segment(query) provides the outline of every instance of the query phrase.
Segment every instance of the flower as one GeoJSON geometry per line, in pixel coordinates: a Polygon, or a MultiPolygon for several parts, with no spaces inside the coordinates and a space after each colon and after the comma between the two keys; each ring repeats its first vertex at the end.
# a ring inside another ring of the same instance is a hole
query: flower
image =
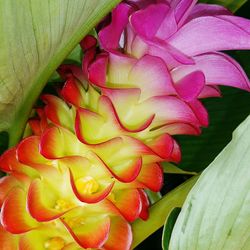
{"type": "Polygon", "coordinates": [[[41,97],[46,106],[36,109],[37,116],[30,119],[28,124],[34,133],[20,142],[17,146],[6,151],[0,158],[0,169],[8,174],[0,180],[0,204],[1,208],[0,247],[6,249],[31,250],[35,249],[64,250],[90,249],[117,250],[130,249],[132,241],[132,233],[130,223],[138,218],[147,219],[149,202],[144,189],[158,191],[162,188],[163,175],[160,163],[164,161],[180,162],[181,157],[180,148],[172,135],[181,134],[199,135],[202,126],[208,125],[207,113],[199,98],[221,95],[217,84],[234,86],[249,90],[249,82],[243,71],[234,60],[216,50],[249,48],[249,31],[244,28],[246,20],[234,17],[222,7],[206,5],[195,5],[195,1],[182,1],[128,1],[119,5],[113,12],[112,22],[99,31],[100,51],[96,39],[91,36],[86,36],[80,44],[85,54],[81,67],[74,65],[61,65],[58,70],[65,83],[58,96],[45,94],[41,97]],[[233,33],[232,37],[223,31],[213,42],[206,43],[207,36],[200,26],[207,28],[210,36],[223,28],[230,28],[233,33]],[[236,33],[241,42],[230,45],[236,33]],[[196,31],[201,44],[197,49],[196,31]],[[150,22],[154,17],[156,22],[150,22]]]}
{"type": "MultiPolygon", "coordinates": [[[[112,22],[108,25],[100,30],[99,34],[99,38],[102,48],[108,52],[109,62],[108,76],[113,69],[112,64],[116,56],[115,65],[119,59],[121,65],[125,60],[124,55],[128,58],[140,61],[146,57],[158,62],[162,69],[168,77],[173,89],[169,90],[169,83],[165,88],[165,94],[167,90],[169,95],[176,95],[190,106],[203,127],[208,125],[208,115],[200,100],[202,98],[221,96],[217,85],[225,85],[240,88],[249,91],[250,87],[249,81],[244,71],[236,61],[227,55],[219,51],[223,50],[242,49],[250,49],[250,21],[243,18],[234,16],[228,10],[221,6],[205,4],[196,4],[196,0],[175,0],[171,1],[164,0],[162,1],[128,1],[117,6],[112,13],[112,22]],[[116,58],[121,51],[120,59],[116,58]],[[164,67],[170,71],[163,70],[164,67]]],[[[90,79],[98,84],[101,79],[96,79],[95,71],[90,68],[90,79]]],[[[158,84],[166,85],[162,79],[158,79],[158,84]]]]}

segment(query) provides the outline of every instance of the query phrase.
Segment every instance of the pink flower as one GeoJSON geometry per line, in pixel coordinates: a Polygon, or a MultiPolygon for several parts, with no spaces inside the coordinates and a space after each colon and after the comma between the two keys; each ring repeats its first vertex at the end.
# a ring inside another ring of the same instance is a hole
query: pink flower
{"type": "MultiPolygon", "coordinates": [[[[109,62],[109,77],[113,69],[112,65],[115,57],[115,64],[127,60],[139,60],[138,64],[151,60],[154,67],[149,66],[145,68],[145,72],[155,76],[154,85],[151,85],[152,89],[147,85],[147,91],[159,95],[160,91],[164,95],[175,95],[188,104],[191,108],[202,126],[208,126],[208,116],[205,109],[199,100],[203,98],[220,96],[220,91],[217,85],[226,85],[250,91],[250,83],[242,68],[234,59],[218,51],[236,49],[250,49],[250,21],[243,18],[234,16],[223,7],[217,5],[197,4],[195,0],[159,0],[157,1],[128,1],[117,6],[112,15],[112,22],[99,32],[99,38],[102,48],[108,52],[109,62]]],[[[93,82],[100,82],[100,58],[97,58],[99,72],[97,76],[93,64],[90,70],[90,77],[93,82]]],[[[106,55],[101,55],[103,63],[106,55]]],[[[142,79],[136,82],[144,83],[142,79]]]]}

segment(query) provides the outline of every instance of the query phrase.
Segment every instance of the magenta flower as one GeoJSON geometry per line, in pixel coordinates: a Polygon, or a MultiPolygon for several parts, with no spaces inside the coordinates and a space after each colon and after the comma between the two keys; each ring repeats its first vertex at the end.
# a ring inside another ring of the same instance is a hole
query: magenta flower
{"type": "Polygon", "coordinates": [[[208,116],[206,111],[199,99],[203,98],[220,96],[220,91],[217,85],[224,85],[250,90],[249,80],[239,64],[233,59],[227,55],[217,51],[236,49],[250,49],[250,21],[233,15],[226,8],[216,5],[196,4],[197,1],[186,0],[170,1],[129,1],[122,3],[112,12],[112,22],[99,32],[99,39],[102,47],[108,54],[101,53],[89,69],[90,80],[98,85],[103,84],[118,87],[124,87],[124,83],[134,87],[140,85],[140,90],[144,89],[148,94],[143,93],[144,98],[151,96],[176,96],[190,107],[198,120],[198,122],[191,122],[193,127],[208,126],[208,116]],[[140,78],[130,75],[141,70],[140,78]],[[114,75],[118,76],[119,71],[119,79],[114,78],[114,75]],[[121,75],[126,78],[121,80],[121,75]]]}

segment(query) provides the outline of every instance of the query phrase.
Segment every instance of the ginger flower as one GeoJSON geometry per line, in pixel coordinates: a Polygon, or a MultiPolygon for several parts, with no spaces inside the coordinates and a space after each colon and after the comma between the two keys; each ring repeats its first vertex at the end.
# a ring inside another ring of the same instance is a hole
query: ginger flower
{"type": "Polygon", "coordinates": [[[208,119],[206,110],[200,101],[201,98],[220,95],[218,85],[227,85],[249,90],[249,82],[243,70],[233,59],[218,51],[232,49],[246,49],[250,47],[249,22],[244,19],[233,16],[223,7],[199,4],[195,5],[196,1],[143,1],[127,1],[117,6],[112,13],[112,21],[101,29],[98,38],[100,46],[94,37],[88,36],[80,43],[84,53],[82,67],[75,65],[61,65],[58,70],[65,83],[58,96],[46,94],[41,97],[45,105],[36,109],[37,117],[29,119],[29,125],[34,134],[24,139],[15,147],[8,150],[0,158],[0,169],[8,174],[0,180],[0,201],[1,211],[0,234],[0,248],[11,250],[76,250],[83,249],[126,250],[131,248],[132,234],[130,223],[139,218],[146,220],[149,216],[148,211],[149,203],[145,190],[160,191],[163,183],[163,175],[160,163],[164,161],[179,162],[181,158],[180,147],[172,135],[181,134],[199,135],[202,126],[208,126],[208,119]]]}

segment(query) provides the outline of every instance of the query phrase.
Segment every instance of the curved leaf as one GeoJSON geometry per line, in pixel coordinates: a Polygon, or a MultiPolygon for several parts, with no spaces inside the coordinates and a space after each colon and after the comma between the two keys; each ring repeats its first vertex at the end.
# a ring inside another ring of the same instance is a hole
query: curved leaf
{"type": "Polygon", "coordinates": [[[0,131],[7,131],[10,137],[9,146],[14,145],[20,137],[24,127],[32,106],[36,100],[49,77],[63,60],[83,37],[98,23],[119,0],[55,0],[51,1],[29,0],[11,0],[7,1],[0,1],[0,35],[1,33],[0,45],[0,131]]]}
{"type": "Polygon", "coordinates": [[[162,246],[163,250],[168,250],[169,248],[169,243],[171,236],[172,231],[175,223],[181,210],[181,208],[177,207],[173,209],[167,219],[164,225],[162,239],[162,246]]]}
{"type": "Polygon", "coordinates": [[[173,230],[169,249],[174,250],[194,250],[206,250],[210,249],[217,250],[225,250],[230,249],[245,250],[249,249],[250,229],[250,170],[249,166],[250,158],[250,115],[236,130],[233,134],[233,139],[227,146],[201,175],[198,181],[190,192],[185,202],[182,210],[178,218],[173,230]]]}

